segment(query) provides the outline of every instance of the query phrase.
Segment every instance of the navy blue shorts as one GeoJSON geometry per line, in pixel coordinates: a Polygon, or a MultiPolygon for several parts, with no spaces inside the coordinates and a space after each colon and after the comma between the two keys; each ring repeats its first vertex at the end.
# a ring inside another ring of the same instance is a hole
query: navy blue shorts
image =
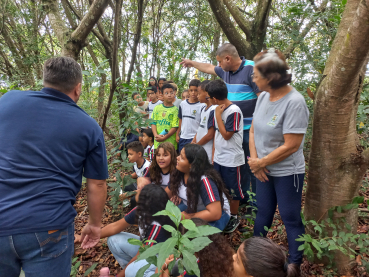
{"type": "Polygon", "coordinates": [[[218,171],[220,174],[224,182],[226,187],[231,195],[233,200],[241,200],[245,197],[242,191],[241,184],[244,177],[245,173],[244,165],[236,167],[228,167],[220,165],[215,162],[214,163],[214,169],[218,171]]]}
{"type": "Polygon", "coordinates": [[[186,144],[190,144],[191,143],[193,139],[183,139],[181,137],[178,143],[178,153],[180,153],[182,149],[186,144]]]}

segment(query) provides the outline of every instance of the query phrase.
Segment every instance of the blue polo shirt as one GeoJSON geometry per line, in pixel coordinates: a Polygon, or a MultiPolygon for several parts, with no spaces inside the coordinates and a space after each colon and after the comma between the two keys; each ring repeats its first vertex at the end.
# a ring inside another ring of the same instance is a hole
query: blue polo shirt
{"type": "Polygon", "coordinates": [[[76,200],[76,196],[81,187],[82,175],[87,178],[103,180],[108,178],[108,172],[106,152],[102,130],[95,120],[74,103],[72,99],[65,94],[53,89],[45,88],[40,91],[9,91],[0,98],[0,236],[64,229],[73,222],[76,212],[73,206],[76,200]]]}
{"type": "Polygon", "coordinates": [[[244,130],[249,130],[251,126],[253,114],[255,109],[257,98],[257,94],[259,90],[256,84],[252,81],[252,77],[254,62],[246,59],[243,57],[239,57],[243,60],[238,70],[234,72],[229,71],[225,71],[219,66],[215,67],[215,73],[226,83],[228,91],[228,99],[240,108],[243,114],[244,130]]]}

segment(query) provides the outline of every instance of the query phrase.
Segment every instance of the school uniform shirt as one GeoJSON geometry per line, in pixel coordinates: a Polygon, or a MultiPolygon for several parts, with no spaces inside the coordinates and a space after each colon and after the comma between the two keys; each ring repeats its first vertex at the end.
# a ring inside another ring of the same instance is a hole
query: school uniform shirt
{"type": "MultiPolygon", "coordinates": [[[[215,183],[212,179],[207,177],[205,175],[201,177],[200,192],[197,207],[197,212],[199,212],[205,210],[207,205],[217,201],[220,201],[220,197],[218,189],[215,183]]],[[[185,205],[189,205],[187,203],[187,187],[183,180],[182,179],[179,189],[178,195],[184,203],[185,205]]],[[[230,215],[230,207],[229,202],[225,195],[223,193],[224,204],[223,209],[226,213],[230,215]]]]}
{"type": "Polygon", "coordinates": [[[223,111],[221,117],[227,131],[233,131],[234,133],[229,140],[225,140],[219,131],[216,116],[214,112],[215,136],[214,141],[215,147],[214,158],[214,162],[222,166],[229,167],[237,167],[245,164],[245,159],[244,152],[242,147],[243,137],[243,118],[242,113],[239,107],[233,103],[223,111]]]}
{"type": "MultiPolygon", "coordinates": [[[[169,132],[171,128],[178,128],[179,121],[178,118],[178,109],[176,106],[172,106],[168,107],[163,104],[160,104],[155,107],[152,115],[152,119],[155,121],[150,124],[155,125],[156,125],[157,133],[159,134],[166,129],[169,131],[167,132],[169,132]]],[[[176,133],[175,133],[167,139],[165,141],[161,142],[154,141],[155,149],[157,149],[160,144],[167,141],[172,143],[177,150],[176,133]]]]}
{"type": "MultiPolygon", "coordinates": [[[[159,222],[153,221],[149,227],[146,231],[140,227],[139,228],[140,235],[146,240],[155,240],[157,243],[164,242],[170,237],[170,234],[164,230],[159,222]]],[[[130,225],[136,224],[135,220],[137,207],[133,208],[128,214],[125,215],[124,219],[125,219],[127,223],[132,224],[130,225]]],[[[152,242],[146,242],[146,246],[147,245],[153,246],[155,244],[152,242]]]]}
{"type": "Polygon", "coordinates": [[[143,177],[147,171],[148,171],[151,164],[151,162],[145,159],[144,158],[144,162],[141,167],[138,167],[136,162],[134,163],[133,168],[134,171],[137,175],[137,177],[143,177]]]}
{"type": "MultiPolygon", "coordinates": [[[[199,142],[208,132],[209,128],[214,127],[214,111],[217,105],[213,105],[207,108],[205,106],[201,111],[201,115],[200,117],[201,119],[199,127],[197,131],[196,137],[196,141],[199,142]]],[[[202,146],[208,154],[209,160],[211,163],[212,155],[213,143],[213,139],[210,140],[210,141],[203,145],[202,146]]]]}
{"type": "Polygon", "coordinates": [[[217,66],[214,69],[215,73],[225,82],[228,90],[228,94],[227,98],[240,108],[242,112],[243,116],[243,129],[248,130],[250,129],[257,100],[258,99],[257,94],[259,90],[255,83],[252,80],[252,78],[254,63],[253,61],[247,60],[243,57],[239,57],[242,61],[239,68],[235,72],[229,71],[224,71],[221,67],[217,66]]]}
{"type": "Polygon", "coordinates": [[[148,145],[145,149],[144,153],[144,157],[150,159],[148,160],[152,161],[154,154],[155,149],[154,144],[151,146],[148,145]]]}
{"type": "MultiPolygon", "coordinates": [[[[165,174],[164,175],[161,171],[161,175],[162,179],[161,184],[159,184],[164,190],[168,185],[170,181],[170,172],[169,172],[165,174]]],[[[147,177],[150,178],[150,172],[148,169],[147,171],[143,177],[147,177]]]]}
{"type": "Polygon", "coordinates": [[[147,111],[149,114],[149,118],[153,117],[152,116],[153,111],[156,106],[163,103],[161,100],[156,101],[158,102],[152,103],[154,102],[149,102],[148,106],[147,111]]]}
{"type": "Polygon", "coordinates": [[[142,113],[144,112],[146,114],[149,103],[148,101],[144,101],[144,104],[142,106],[138,106],[134,107],[134,111],[137,113],[142,113]]]}
{"type": "Polygon", "coordinates": [[[204,105],[206,104],[198,102],[194,103],[189,103],[189,100],[184,100],[186,101],[182,101],[180,105],[178,114],[178,118],[182,120],[180,136],[181,139],[193,139],[196,134],[200,124],[201,119],[200,117],[202,108],[206,106],[204,105]]]}

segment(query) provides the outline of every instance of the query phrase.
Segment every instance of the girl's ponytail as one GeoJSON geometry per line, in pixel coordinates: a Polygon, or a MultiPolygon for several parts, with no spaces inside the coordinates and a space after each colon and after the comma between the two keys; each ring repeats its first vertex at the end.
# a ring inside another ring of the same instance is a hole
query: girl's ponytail
{"type": "Polygon", "coordinates": [[[288,264],[286,261],[285,266],[286,277],[299,277],[300,275],[300,269],[298,265],[296,264],[288,264]]]}

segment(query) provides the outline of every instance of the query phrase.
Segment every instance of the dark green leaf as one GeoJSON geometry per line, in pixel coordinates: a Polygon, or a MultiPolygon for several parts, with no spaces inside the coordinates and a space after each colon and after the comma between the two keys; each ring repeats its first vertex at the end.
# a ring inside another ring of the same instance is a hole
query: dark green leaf
{"type": "Polygon", "coordinates": [[[137,239],[131,238],[128,239],[128,243],[129,243],[133,245],[137,245],[140,246],[144,243],[143,242],[137,239]]]}
{"type": "Polygon", "coordinates": [[[177,243],[177,239],[175,238],[168,238],[163,244],[160,250],[158,260],[158,266],[159,268],[163,265],[165,261],[172,253],[177,243]]]}
{"type": "Polygon", "coordinates": [[[183,256],[183,264],[187,271],[191,271],[191,272],[195,273],[196,276],[200,276],[200,271],[198,266],[196,257],[191,253],[188,251],[184,250],[182,254],[183,256]]]}
{"type": "Polygon", "coordinates": [[[90,274],[95,268],[97,265],[97,263],[95,263],[89,268],[88,268],[84,274],[84,276],[86,276],[90,274]]]}
{"type": "Polygon", "coordinates": [[[197,252],[201,250],[212,242],[208,237],[200,237],[193,239],[191,242],[193,246],[192,250],[195,252],[197,252]]]}
{"type": "Polygon", "coordinates": [[[138,270],[135,277],[143,277],[145,272],[150,266],[150,264],[148,264],[144,266],[138,270]]]}
{"type": "Polygon", "coordinates": [[[193,231],[189,231],[184,234],[185,237],[189,238],[193,238],[203,236],[208,236],[217,233],[221,233],[222,231],[215,227],[208,225],[205,225],[197,227],[198,231],[198,233],[193,231]]]}
{"type": "Polygon", "coordinates": [[[186,220],[182,220],[181,222],[184,227],[188,230],[189,230],[193,231],[198,232],[198,230],[195,224],[192,220],[188,219],[184,219],[186,220]]]}
{"type": "Polygon", "coordinates": [[[161,247],[162,247],[164,243],[158,243],[144,251],[143,253],[138,256],[137,260],[140,260],[145,259],[151,256],[153,256],[157,254],[161,251],[161,247]]]}

